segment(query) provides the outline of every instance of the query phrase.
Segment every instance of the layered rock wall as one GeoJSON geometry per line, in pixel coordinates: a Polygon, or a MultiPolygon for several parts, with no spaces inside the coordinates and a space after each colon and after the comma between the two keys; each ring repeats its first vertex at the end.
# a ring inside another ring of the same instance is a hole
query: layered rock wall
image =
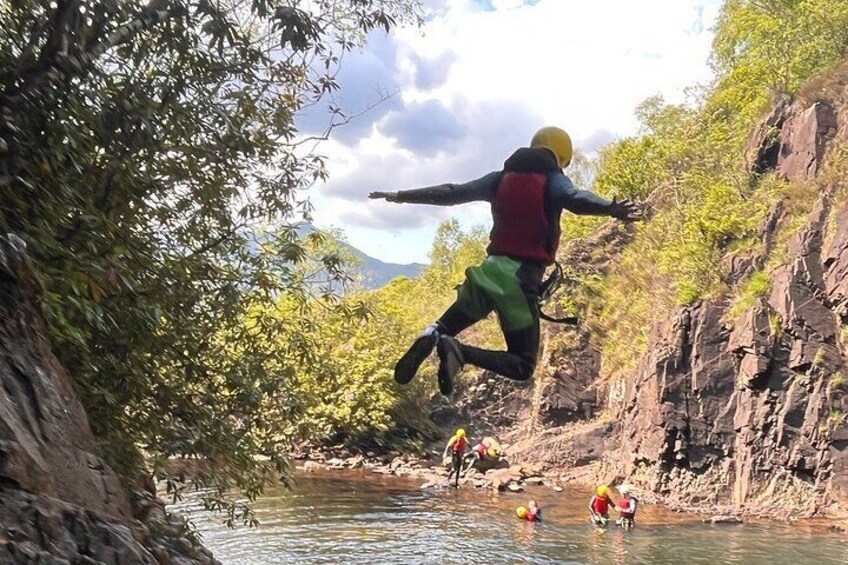
{"type": "MultiPolygon", "coordinates": [[[[773,514],[781,507],[792,514],[808,515],[838,508],[836,502],[848,496],[848,393],[844,337],[848,300],[848,203],[845,198],[848,179],[820,179],[830,151],[842,146],[848,113],[845,106],[828,101],[784,103],[769,116],[752,140],[754,173],[772,170],[787,181],[816,181],[809,184],[821,191],[817,202],[802,228],[790,237],[783,262],[769,272],[770,290],[737,318],[731,319],[728,301],[703,301],[681,309],[652,333],[649,350],[627,382],[624,401],[612,404],[623,425],[614,470],[669,500],[687,503],[731,503],[738,508],[773,514]]],[[[762,229],[763,247],[767,250],[777,230],[787,229],[779,203],[762,229]]],[[[741,283],[766,262],[764,254],[737,265],[743,269],[731,269],[731,283],[741,283]]]]}

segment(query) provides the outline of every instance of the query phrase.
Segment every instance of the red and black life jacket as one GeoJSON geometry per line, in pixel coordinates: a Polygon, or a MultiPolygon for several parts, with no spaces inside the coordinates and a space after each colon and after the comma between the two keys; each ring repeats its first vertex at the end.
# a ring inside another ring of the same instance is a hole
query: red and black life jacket
{"type": "Polygon", "coordinates": [[[547,204],[549,176],[560,170],[552,153],[544,148],[523,148],[516,151],[504,164],[504,171],[492,204],[493,226],[487,251],[493,255],[504,255],[517,260],[549,265],[554,262],[561,233],[558,214],[547,204]]]}
{"type": "Polygon", "coordinates": [[[618,506],[621,517],[628,518],[634,518],[636,512],[637,500],[634,498],[626,498],[619,501],[618,506]]]}

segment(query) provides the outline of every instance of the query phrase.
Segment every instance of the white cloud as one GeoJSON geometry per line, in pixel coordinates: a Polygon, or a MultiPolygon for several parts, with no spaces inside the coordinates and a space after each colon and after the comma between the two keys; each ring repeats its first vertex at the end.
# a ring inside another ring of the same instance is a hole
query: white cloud
{"type": "MultiPolygon", "coordinates": [[[[564,0],[455,0],[451,2],[427,2],[434,10],[422,29],[402,29],[364,49],[364,61],[380,60],[378,80],[389,82],[401,92],[388,111],[377,112],[355,131],[321,148],[330,158],[331,182],[313,192],[317,223],[344,227],[352,243],[370,254],[396,262],[425,260],[435,223],[447,216],[457,217],[466,225],[486,220],[487,209],[478,205],[441,210],[426,206],[395,212],[391,205],[366,201],[370,190],[392,190],[445,182],[469,180],[499,167],[512,148],[525,144],[536,128],[550,123],[569,129],[578,147],[590,152],[611,139],[634,133],[636,125],[632,110],[644,99],[660,92],[668,101],[683,101],[685,88],[712,77],[707,62],[712,36],[708,28],[716,17],[721,0],[666,0],[573,2],[564,0]],[[374,227],[385,228],[394,238],[375,237],[374,227]]],[[[355,84],[370,84],[369,78],[357,72],[355,84]]],[[[369,64],[357,66],[366,73],[369,64]]]]}

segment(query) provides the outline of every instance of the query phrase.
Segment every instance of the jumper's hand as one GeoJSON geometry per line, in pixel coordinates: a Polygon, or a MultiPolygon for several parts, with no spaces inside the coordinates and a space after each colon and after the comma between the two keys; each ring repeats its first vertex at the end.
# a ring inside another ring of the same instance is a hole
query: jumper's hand
{"type": "Polygon", "coordinates": [[[368,195],[369,199],[384,199],[389,202],[397,202],[398,192],[373,192],[368,195]]]}
{"type": "Polygon", "coordinates": [[[639,205],[633,201],[629,199],[618,200],[613,198],[610,208],[609,215],[617,219],[630,222],[633,221],[641,221],[643,218],[643,214],[639,205]]]}

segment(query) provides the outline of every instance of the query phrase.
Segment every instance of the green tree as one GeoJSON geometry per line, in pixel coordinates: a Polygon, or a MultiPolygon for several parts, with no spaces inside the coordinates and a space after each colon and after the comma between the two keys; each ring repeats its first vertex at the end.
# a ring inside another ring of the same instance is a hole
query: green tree
{"type": "MultiPolygon", "coordinates": [[[[215,461],[214,472],[204,477],[221,493],[234,484],[253,496],[265,480],[282,470],[285,443],[269,432],[294,417],[298,404],[292,397],[290,358],[312,354],[311,319],[303,315],[293,324],[261,316],[261,306],[285,297],[301,313],[308,309],[309,284],[297,269],[308,253],[290,222],[309,211],[296,192],[327,175],[321,158],[304,151],[292,120],[297,112],[339,88],[335,76],[343,53],[358,45],[369,31],[416,19],[416,0],[323,0],[307,3],[279,0],[152,0],[146,4],[119,0],[11,0],[0,3],[0,227],[23,236],[44,290],[44,309],[58,354],[73,378],[109,461],[128,479],[140,469],[142,451],[158,456],[183,455],[215,461]],[[275,235],[260,253],[251,248],[246,235],[257,224],[274,225],[275,235]],[[288,336],[285,351],[265,351],[259,336],[288,336]],[[269,457],[270,466],[255,465],[256,455],[269,457]],[[234,350],[238,362],[222,358],[222,352],[234,350]]],[[[344,120],[341,109],[333,107],[335,121],[344,120]]]]}

